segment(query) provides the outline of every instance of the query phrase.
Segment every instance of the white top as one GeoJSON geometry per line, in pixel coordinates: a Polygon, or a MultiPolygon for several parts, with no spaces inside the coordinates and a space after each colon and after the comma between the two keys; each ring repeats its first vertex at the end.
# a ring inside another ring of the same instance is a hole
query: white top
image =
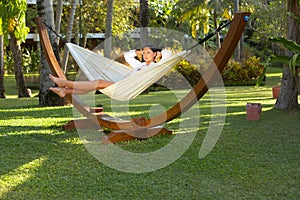
{"type": "MultiPolygon", "coordinates": [[[[148,65],[145,63],[147,62],[141,62],[135,58],[137,56],[136,51],[137,50],[131,50],[129,51],[124,53],[124,57],[126,61],[133,69],[129,74],[125,75],[125,77],[130,76],[134,74],[135,74],[135,72],[139,71],[146,66],[150,66],[151,65],[156,63],[154,62],[152,62],[148,65]]],[[[162,56],[160,60],[160,61],[165,59],[171,56],[172,54],[173,53],[169,50],[163,49],[161,52],[162,56]]]]}

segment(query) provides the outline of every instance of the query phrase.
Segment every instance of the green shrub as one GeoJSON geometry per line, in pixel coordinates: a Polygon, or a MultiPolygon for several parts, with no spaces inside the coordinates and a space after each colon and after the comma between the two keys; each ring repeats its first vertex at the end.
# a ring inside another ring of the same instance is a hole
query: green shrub
{"type": "Polygon", "coordinates": [[[223,80],[225,82],[242,82],[249,81],[250,79],[248,75],[247,69],[243,68],[242,64],[236,61],[232,60],[230,60],[226,66],[225,69],[222,74],[223,80]]]}
{"type": "Polygon", "coordinates": [[[257,79],[263,72],[265,67],[264,65],[260,63],[260,58],[258,58],[254,56],[252,56],[245,60],[244,59],[242,63],[244,67],[245,68],[246,68],[248,72],[248,75],[250,79],[257,79]]]}
{"type": "Polygon", "coordinates": [[[4,67],[5,73],[9,74],[13,74],[14,72],[14,62],[12,57],[12,53],[9,51],[5,51],[4,56],[4,67]]]}
{"type": "Polygon", "coordinates": [[[25,74],[24,76],[24,80],[26,84],[27,87],[31,89],[39,90],[40,84],[40,78],[39,74],[25,74]]]}
{"type": "MultiPolygon", "coordinates": [[[[222,74],[222,77],[225,85],[255,85],[259,77],[263,74],[265,67],[260,61],[260,59],[255,56],[251,56],[241,62],[238,62],[231,59],[226,66],[222,74]]],[[[185,60],[184,60],[179,63],[167,74],[160,80],[159,84],[172,89],[183,89],[187,87],[186,80],[191,85],[189,86],[193,86],[198,82],[201,77],[201,74],[207,70],[208,66],[206,63],[200,63],[201,68],[199,69],[194,65],[185,60]]]]}
{"type": "Polygon", "coordinates": [[[25,48],[24,50],[23,48],[23,72],[26,73],[39,73],[40,69],[40,58],[39,51],[36,51],[32,49],[30,50],[25,48]]]}
{"type": "Polygon", "coordinates": [[[175,66],[175,70],[181,74],[190,84],[192,86],[194,86],[198,81],[201,77],[201,75],[196,66],[191,64],[187,61],[186,60],[182,60],[179,64],[175,66]]]}
{"type": "Polygon", "coordinates": [[[201,75],[196,66],[192,64],[185,60],[183,60],[177,64],[173,69],[160,80],[159,84],[160,84],[167,87],[171,89],[182,89],[186,88],[187,84],[186,85],[187,81],[191,86],[194,86],[198,81],[201,77],[201,75]]]}
{"type": "MultiPolygon", "coordinates": [[[[26,48],[25,47],[22,51],[22,59],[23,69],[23,73],[39,73],[40,69],[40,58],[39,51],[36,51],[32,49],[30,50],[26,48]]],[[[13,59],[12,54],[10,51],[6,51],[4,55],[4,64],[5,62],[4,68],[7,74],[13,74],[14,72],[14,63],[13,59]]]]}
{"type": "Polygon", "coordinates": [[[265,67],[260,61],[260,59],[255,56],[252,56],[243,60],[241,63],[233,60],[230,60],[226,66],[224,72],[223,70],[222,76],[223,80],[226,85],[249,85],[248,82],[251,85],[256,83],[257,79],[263,74],[265,67]]]}

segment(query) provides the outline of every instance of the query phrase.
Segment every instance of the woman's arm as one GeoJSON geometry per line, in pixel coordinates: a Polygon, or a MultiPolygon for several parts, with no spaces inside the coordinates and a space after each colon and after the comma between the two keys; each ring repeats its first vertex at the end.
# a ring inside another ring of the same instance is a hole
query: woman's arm
{"type": "Polygon", "coordinates": [[[165,49],[161,50],[163,51],[157,52],[158,54],[156,60],[157,62],[163,60],[167,59],[168,58],[173,55],[172,51],[165,49]]]}
{"type": "Polygon", "coordinates": [[[143,51],[137,50],[131,50],[129,51],[124,53],[124,57],[126,61],[131,67],[136,68],[141,66],[143,64],[140,61],[135,58],[137,56],[143,53],[141,52],[143,51]]]}
{"type": "Polygon", "coordinates": [[[164,49],[161,51],[162,55],[162,59],[164,59],[168,58],[173,55],[172,51],[165,49],[164,49]]]}

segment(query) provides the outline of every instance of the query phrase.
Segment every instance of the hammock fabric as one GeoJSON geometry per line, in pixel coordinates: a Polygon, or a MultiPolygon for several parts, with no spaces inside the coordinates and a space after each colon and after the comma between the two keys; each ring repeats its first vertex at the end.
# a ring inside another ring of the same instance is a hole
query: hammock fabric
{"type": "Polygon", "coordinates": [[[116,82],[110,86],[100,90],[104,94],[108,96],[113,99],[120,101],[127,101],[136,97],[154,83],[158,81],[162,77],[175,65],[180,61],[185,58],[190,51],[185,50],[175,54],[168,58],[160,62],[152,64],[146,67],[141,70],[135,72],[134,75],[128,75],[134,70],[130,67],[113,60],[104,57],[99,54],[71,43],[67,43],[67,46],[70,52],[82,71],[90,81],[95,80],[106,80],[116,82]]]}

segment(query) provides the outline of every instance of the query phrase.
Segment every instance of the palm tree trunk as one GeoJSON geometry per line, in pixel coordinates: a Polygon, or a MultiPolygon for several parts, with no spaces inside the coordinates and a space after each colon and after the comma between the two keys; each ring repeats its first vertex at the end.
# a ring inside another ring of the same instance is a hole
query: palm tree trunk
{"type": "Polygon", "coordinates": [[[148,9],[148,0],[140,0],[140,23],[141,31],[140,29],[141,43],[141,47],[142,47],[148,43],[148,29],[145,27],[147,27],[149,22],[148,9]]]}
{"type": "MultiPolygon", "coordinates": [[[[57,95],[51,92],[48,91],[49,87],[54,86],[54,84],[50,79],[48,75],[52,73],[50,68],[49,67],[45,57],[42,48],[41,51],[41,62],[40,81],[39,102],[40,107],[41,106],[54,106],[65,105],[65,100],[61,98],[57,95]]],[[[45,22],[49,25],[53,27],[54,27],[54,19],[53,6],[52,8],[53,3],[52,0],[37,0],[37,6],[38,16],[44,19],[45,22]]],[[[57,60],[59,61],[59,54],[57,42],[55,34],[48,30],[48,32],[53,49],[57,60]]]]}
{"type": "MultiPolygon", "coordinates": [[[[57,0],[56,14],[55,21],[55,29],[56,33],[58,33],[59,35],[60,31],[61,20],[62,12],[63,4],[63,0],[57,0]]],[[[57,42],[59,45],[59,37],[57,37],[57,42]]]]}
{"type": "Polygon", "coordinates": [[[12,52],[14,63],[14,68],[16,84],[16,87],[18,91],[18,98],[26,97],[30,97],[29,93],[27,92],[27,88],[25,83],[23,74],[22,69],[22,54],[21,47],[19,43],[15,37],[14,34],[10,34],[10,44],[9,42],[10,49],[12,52]]]}
{"type": "Polygon", "coordinates": [[[105,38],[104,45],[105,45],[104,49],[104,53],[105,57],[110,57],[110,54],[112,50],[112,32],[113,14],[113,7],[114,1],[112,0],[108,0],[107,3],[106,23],[105,38]]]}
{"type": "MultiPolygon", "coordinates": [[[[216,44],[217,49],[219,49],[221,47],[220,34],[218,31],[216,34],[216,42],[215,40],[216,44]]],[[[218,27],[217,20],[217,14],[214,10],[213,17],[214,15],[213,19],[214,17],[214,25],[216,31],[218,27]]]]}
{"type": "MultiPolygon", "coordinates": [[[[240,61],[241,59],[241,46],[242,40],[240,40],[236,47],[235,54],[235,59],[236,61],[240,61]]],[[[238,12],[239,10],[239,0],[234,0],[234,13],[238,12]]],[[[243,39],[243,36],[242,37],[243,39]]]]}
{"type": "Polygon", "coordinates": [[[3,35],[0,35],[0,98],[5,98],[5,94],[4,81],[4,48],[3,35]]]}
{"type": "MultiPolygon", "coordinates": [[[[77,0],[73,0],[71,4],[72,5],[71,8],[69,15],[69,21],[67,31],[66,39],[69,43],[70,42],[72,38],[72,34],[74,18],[76,10],[76,8],[77,0]]],[[[69,52],[67,48],[68,47],[65,47],[63,56],[63,60],[62,64],[64,73],[66,74],[67,70],[68,58],[69,52]]]]}
{"type": "MultiPolygon", "coordinates": [[[[276,101],[275,108],[282,110],[290,110],[299,109],[298,96],[298,74],[292,74],[288,66],[284,66],[282,79],[281,84],[281,91],[279,96],[276,101]]],[[[299,44],[300,42],[300,26],[295,19],[291,16],[290,17],[289,15],[287,25],[288,23],[287,34],[287,39],[294,41],[299,44]]],[[[287,8],[287,12],[292,13],[297,17],[299,18],[300,14],[299,0],[288,0],[287,8]]],[[[291,56],[291,52],[286,52],[286,55],[291,56]]]]}
{"type": "Polygon", "coordinates": [[[300,67],[297,67],[296,71],[297,70],[296,72],[298,81],[298,95],[300,95],[300,67]]]}

